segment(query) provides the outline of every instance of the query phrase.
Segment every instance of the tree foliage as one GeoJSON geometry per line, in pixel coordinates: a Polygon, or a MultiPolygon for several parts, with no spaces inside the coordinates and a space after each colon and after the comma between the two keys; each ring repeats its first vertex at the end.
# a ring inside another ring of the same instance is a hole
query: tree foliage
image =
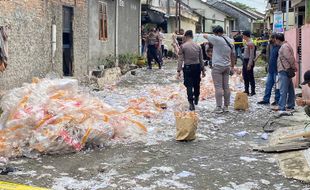
{"type": "Polygon", "coordinates": [[[243,3],[231,1],[229,1],[230,3],[236,6],[241,9],[245,10],[249,10],[256,11],[256,8],[251,7],[243,3]]]}

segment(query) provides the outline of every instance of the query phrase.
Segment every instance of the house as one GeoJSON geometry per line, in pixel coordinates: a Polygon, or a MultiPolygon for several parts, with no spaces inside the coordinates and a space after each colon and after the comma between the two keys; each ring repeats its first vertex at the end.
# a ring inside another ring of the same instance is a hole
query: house
{"type": "Polygon", "coordinates": [[[199,24],[202,16],[196,12],[190,7],[184,3],[180,0],[142,0],[142,25],[150,25],[163,28],[166,33],[172,33],[181,28],[183,28],[186,30],[193,30],[195,33],[197,27],[199,32],[199,24]]]}
{"type": "Polygon", "coordinates": [[[201,31],[201,25],[202,15],[197,12],[190,7],[181,0],[177,0],[179,1],[171,1],[170,4],[170,12],[168,22],[168,32],[171,33],[182,28],[182,29],[187,30],[191,30],[195,33],[201,31]]]}
{"type": "Polygon", "coordinates": [[[141,11],[140,13],[141,5],[140,0],[88,0],[89,4],[89,20],[88,24],[89,30],[89,58],[94,65],[98,59],[111,55],[112,56],[116,56],[120,54],[124,54],[129,53],[139,54],[140,38],[140,31],[141,23],[140,19],[141,11]]]}
{"type": "Polygon", "coordinates": [[[235,18],[234,27],[232,27],[236,30],[249,30],[253,31],[253,23],[257,20],[263,19],[265,17],[261,17],[263,16],[257,14],[253,14],[251,10],[251,12],[246,10],[241,9],[228,1],[224,0],[220,1],[216,0],[208,0],[207,3],[212,6],[229,15],[234,18],[235,18]]]}
{"type": "Polygon", "coordinates": [[[112,55],[113,56],[124,53],[138,53],[139,45],[140,5],[140,0],[73,0],[28,0],[26,1],[14,0],[8,1],[0,1],[1,12],[0,13],[0,26],[6,26],[8,35],[9,57],[7,70],[4,73],[0,73],[0,86],[1,90],[8,89],[18,86],[25,82],[30,82],[33,77],[43,77],[52,70],[62,76],[70,76],[81,78],[88,74],[88,70],[89,66],[98,64],[98,59],[104,56],[112,55]]]}
{"type": "Polygon", "coordinates": [[[286,12],[286,1],[280,0],[269,0],[267,5],[265,17],[264,22],[265,20],[265,27],[272,30],[274,25],[274,16],[278,14],[282,14],[283,22],[283,27],[294,28],[295,26],[295,16],[294,11],[291,6],[291,2],[289,5],[288,15],[286,12]],[[286,22],[286,21],[288,17],[288,22],[286,22]]]}
{"type": "Polygon", "coordinates": [[[183,0],[183,2],[189,6],[198,13],[203,16],[203,18],[201,24],[202,27],[201,32],[212,32],[214,27],[219,25],[223,27],[227,33],[231,33],[232,30],[234,30],[234,18],[227,14],[223,12],[201,0],[183,0]]]}

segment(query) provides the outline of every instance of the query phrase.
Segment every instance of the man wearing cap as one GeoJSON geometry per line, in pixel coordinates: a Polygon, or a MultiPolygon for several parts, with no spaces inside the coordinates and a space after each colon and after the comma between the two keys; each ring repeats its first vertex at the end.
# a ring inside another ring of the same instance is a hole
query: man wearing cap
{"type": "MultiPolygon", "coordinates": [[[[307,99],[299,98],[296,100],[297,104],[297,105],[302,106],[306,106],[305,109],[306,114],[310,117],[310,99],[307,99]]],[[[309,89],[310,87],[310,70],[309,70],[305,72],[304,77],[304,83],[303,81],[302,85],[308,85],[309,89]]]]}

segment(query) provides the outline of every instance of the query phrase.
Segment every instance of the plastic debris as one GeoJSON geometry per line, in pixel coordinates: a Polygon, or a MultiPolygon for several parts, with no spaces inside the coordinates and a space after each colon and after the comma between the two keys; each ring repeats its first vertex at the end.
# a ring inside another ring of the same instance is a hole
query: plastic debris
{"type": "Polygon", "coordinates": [[[268,134],[267,133],[263,133],[261,136],[262,139],[264,140],[268,140],[268,134]]]}
{"type": "Polygon", "coordinates": [[[249,133],[245,131],[242,131],[234,134],[239,137],[243,137],[247,135],[249,135],[249,133]]]}
{"type": "Polygon", "coordinates": [[[80,151],[88,144],[98,146],[102,146],[113,139],[137,139],[146,133],[146,129],[143,124],[131,118],[133,115],[118,111],[100,100],[85,93],[80,92],[78,86],[78,81],[73,79],[57,79],[51,80],[47,79],[39,80],[35,79],[32,84],[26,84],[22,87],[11,90],[2,98],[1,106],[3,109],[3,114],[1,115],[0,122],[4,129],[0,131],[0,156],[7,157],[27,156],[31,157],[36,154],[57,154],[80,151]]]}
{"type": "Polygon", "coordinates": [[[191,172],[185,171],[180,172],[182,173],[177,174],[178,177],[183,178],[190,177],[191,176],[195,176],[195,174],[191,172]]]}

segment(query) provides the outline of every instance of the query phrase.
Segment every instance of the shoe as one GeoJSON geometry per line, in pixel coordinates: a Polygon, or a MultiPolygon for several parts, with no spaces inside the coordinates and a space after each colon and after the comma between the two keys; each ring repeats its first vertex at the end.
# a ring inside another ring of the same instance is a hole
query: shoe
{"type": "Polygon", "coordinates": [[[248,95],[249,95],[249,92],[247,91],[242,92],[245,93],[248,95]]]}
{"type": "Polygon", "coordinates": [[[152,67],[149,67],[146,69],[151,70],[152,70],[152,67]]]}
{"type": "Polygon", "coordinates": [[[193,103],[194,102],[190,102],[189,110],[192,111],[196,110],[195,109],[195,107],[193,103]]]}
{"type": "Polygon", "coordinates": [[[196,98],[196,96],[194,100],[195,105],[198,105],[199,99],[199,97],[196,98]]]}
{"type": "Polygon", "coordinates": [[[269,102],[264,101],[260,101],[258,102],[257,103],[257,104],[262,105],[269,105],[269,102]]]}
{"type": "Polygon", "coordinates": [[[272,107],[271,110],[274,111],[279,111],[280,109],[277,105],[276,107],[272,107]]]}
{"type": "Polygon", "coordinates": [[[213,112],[213,113],[217,113],[218,114],[223,113],[223,109],[220,107],[216,107],[213,112]]]}
{"type": "Polygon", "coordinates": [[[291,112],[285,111],[278,111],[277,116],[276,114],[277,117],[288,116],[292,116],[293,114],[291,112]]]}
{"type": "Polygon", "coordinates": [[[288,108],[287,106],[286,111],[290,112],[294,112],[295,110],[294,106],[293,108],[288,108]]]}
{"type": "Polygon", "coordinates": [[[253,92],[249,95],[252,96],[257,95],[255,94],[257,93],[253,92]]]}
{"type": "Polygon", "coordinates": [[[223,112],[227,112],[225,113],[229,112],[229,107],[228,106],[224,106],[223,108],[223,112]]]}
{"type": "Polygon", "coordinates": [[[278,104],[276,101],[271,104],[273,106],[277,106],[278,104]]]}

